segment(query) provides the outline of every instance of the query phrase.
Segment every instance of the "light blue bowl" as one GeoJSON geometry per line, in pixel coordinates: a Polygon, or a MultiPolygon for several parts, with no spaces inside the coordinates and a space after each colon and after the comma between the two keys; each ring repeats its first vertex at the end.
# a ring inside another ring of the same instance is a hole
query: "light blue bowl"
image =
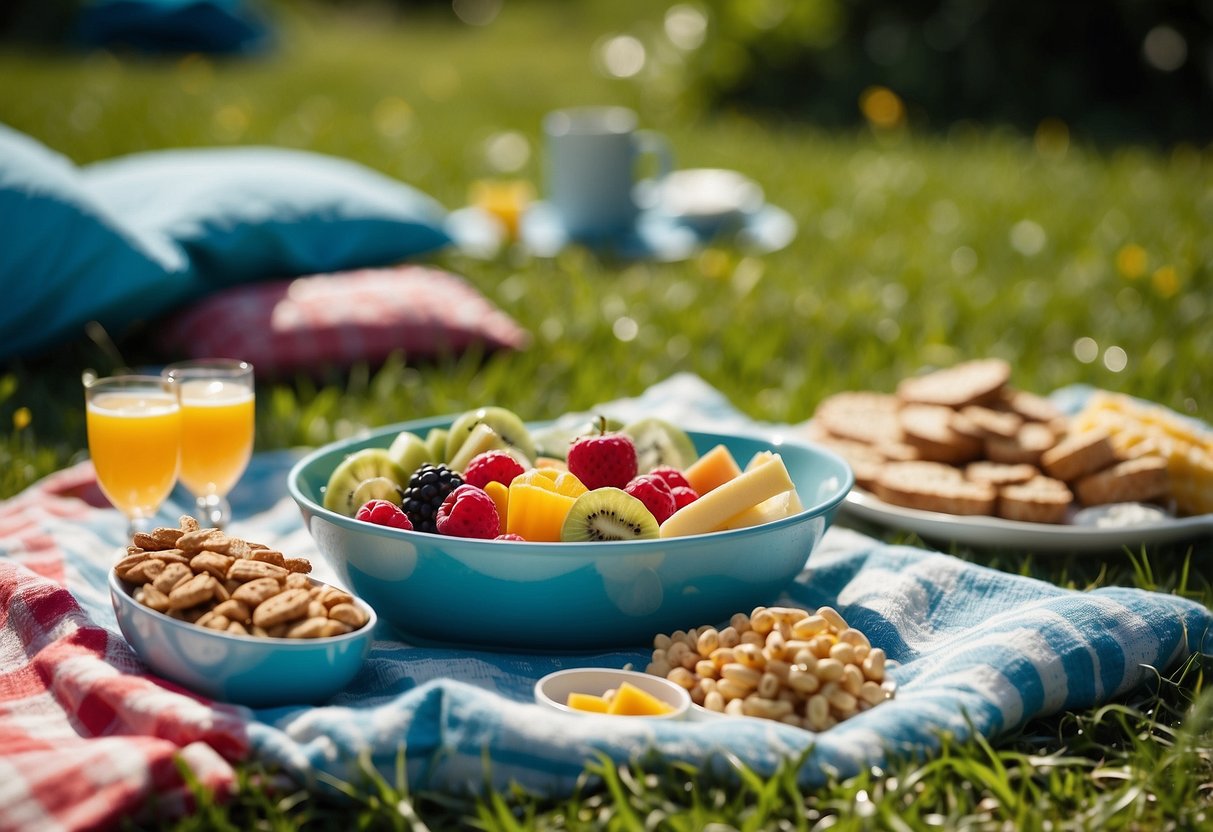
{"type": "Polygon", "coordinates": [[[254,707],[324,702],[345,688],[358,672],[369,649],[377,620],[374,610],[356,598],[355,602],[371,616],[366,626],[342,636],[314,639],[293,639],[241,636],[207,629],[169,617],[135,601],[132,587],[111,570],[109,576],[110,595],[121,631],[136,653],[155,673],[209,698],[254,707]]]}
{"type": "Polygon", "coordinates": [[[723,442],[742,465],[759,450],[778,450],[806,507],[802,513],[762,526],[681,538],[602,543],[537,543],[464,539],[395,529],[359,521],[323,508],[324,489],[332,471],[348,454],[367,447],[387,447],[401,429],[421,433],[450,424],[450,417],[385,426],[368,435],[323,446],[299,461],[288,475],[288,487],[319,550],[354,592],[367,601],[407,642],[484,648],[575,651],[650,644],[654,634],[717,623],[762,603],[770,603],[802,569],[853,484],[853,473],[840,456],[799,442],[707,433],[689,433],[700,454],[723,442]]]}

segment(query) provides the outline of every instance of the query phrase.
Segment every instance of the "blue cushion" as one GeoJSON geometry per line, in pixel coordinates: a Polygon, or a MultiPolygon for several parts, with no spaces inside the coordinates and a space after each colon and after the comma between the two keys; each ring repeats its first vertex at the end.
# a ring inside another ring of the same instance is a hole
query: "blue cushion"
{"type": "Polygon", "coordinates": [[[198,291],[187,261],[179,247],[161,235],[130,227],[82,190],[74,164],[31,138],[0,124],[0,226],[3,230],[0,258],[0,360],[33,353],[82,334],[88,321],[96,320],[117,338],[130,323],[159,314],[198,291]]]}
{"type": "Polygon", "coordinates": [[[75,22],[75,40],[83,46],[93,48],[118,46],[131,47],[150,52],[252,53],[265,48],[271,40],[267,23],[243,0],[84,0],[75,22]]]}
{"type": "Polygon", "coordinates": [[[401,182],[353,162],[309,152],[253,147],[159,151],[143,153],[82,167],[81,179],[88,192],[138,229],[164,235],[183,246],[199,276],[214,288],[252,281],[391,264],[447,246],[452,240],[443,228],[447,211],[429,196],[401,182]]]}

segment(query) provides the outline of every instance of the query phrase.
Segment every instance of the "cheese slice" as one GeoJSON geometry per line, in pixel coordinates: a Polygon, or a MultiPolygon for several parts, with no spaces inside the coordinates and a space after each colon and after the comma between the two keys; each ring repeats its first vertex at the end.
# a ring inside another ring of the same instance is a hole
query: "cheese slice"
{"type": "Polygon", "coordinates": [[[776,495],[734,516],[721,525],[717,530],[726,530],[760,525],[790,516],[803,510],[803,505],[796,490],[792,489],[776,495]]]}
{"type": "Polygon", "coordinates": [[[778,494],[795,488],[781,457],[774,453],[771,459],[718,486],[675,512],[660,526],[660,537],[667,538],[707,533],[717,530],[722,523],[778,494]]]}

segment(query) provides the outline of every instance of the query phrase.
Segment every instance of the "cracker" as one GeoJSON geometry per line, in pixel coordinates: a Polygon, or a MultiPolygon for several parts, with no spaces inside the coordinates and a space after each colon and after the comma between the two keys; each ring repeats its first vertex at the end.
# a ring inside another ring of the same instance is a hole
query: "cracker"
{"type": "Polygon", "coordinates": [[[1002,392],[1001,403],[1011,411],[1019,415],[1026,421],[1049,423],[1066,418],[1064,412],[1048,399],[1033,393],[1007,386],[1002,392]]]}
{"type": "Polygon", "coordinates": [[[278,580],[273,577],[261,577],[242,584],[230,593],[230,599],[239,601],[251,607],[255,607],[270,597],[281,591],[282,587],[278,580]]]}
{"type": "Polygon", "coordinates": [[[905,442],[914,448],[922,460],[952,463],[962,463],[976,458],[982,449],[982,442],[973,436],[957,430],[952,426],[958,417],[955,411],[947,407],[937,405],[911,404],[903,407],[898,413],[899,423],[905,438],[905,442]]]}
{"type": "Polygon", "coordinates": [[[166,568],[165,562],[154,556],[141,561],[128,570],[124,579],[131,583],[140,584],[152,583],[166,568]]]}
{"type": "Polygon", "coordinates": [[[1063,481],[1044,476],[1037,476],[1026,482],[1006,485],[1000,488],[997,505],[998,516],[1014,521],[1056,524],[1064,522],[1073,500],[1073,494],[1063,481]]]}
{"type": "Polygon", "coordinates": [[[148,584],[139,588],[135,593],[135,600],[157,611],[162,612],[166,611],[169,607],[169,599],[168,595],[160,590],[153,584],[148,584]]]}
{"type": "Polygon", "coordinates": [[[1020,414],[1006,410],[1001,410],[979,405],[968,405],[960,410],[960,414],[966,418],[981,434],[982,438],[993,436],[1005,438],[1014,438],[1023,424],[1024,419],[1020,414]]]}
{"type": "Polygon", "coordinates": [[[1043,453],[1056,444],[1057,440],[1053,431],[1041,423],[1027,422],[1022,426],[1013,439],[1005,439],[1001,437],[988,437],[985,441],[985,453],[988,460],[1009,464],[1025,463],[1038,466],[1043,453]]]}
{"type": "Polygon", "coordinates": [[[180,563],[168,563],[158,577],[152,582],[156,589],[167,595],[180,583],[193,577],[193,572],[188,565],[180,563]]]}
{"type": "Polygon", "coordinates": [[[189,563],[190,568],[195,572],[205,572],[220,580],[226,579],[228,571],[234,562],[232,557],[209,550],[203,550],[194,556],[189,563]]]}
{"type": "Polygon", "coordinates": [[[227,574],[229,579],[245,582],[268,577],[281,581],[285,579],[288,573],[287,569],[265,562],[242,558],[233,560],[227,574]]]}
{"type": "Polygon", "coordinates": [[[328,630],[329,619],[325,617],[309,617],[290,626],[286,634],[286,638],[317,638],[324,637],[328,630]]]}
{"type": "Polygon", "coordinates": [[[897,414],[900,405],[896,397],[887,394],[864,391],[847,391],[829,396],[820,403],[813,420],[832,436],[870,444],[886,441],[900,441],[902,437],[897,414]]]}
{"type": "Polygon", "coordinates": [[[131,552],[128,548],[128,554],[116,563],[114,569],[118,576],[124,580],[129,580],[128,577],[136,566],[151,558],[152,554],[141,549],[131,552]]]}
{"type": "Polygon", "coordinates": [[[368,623],[370,617],[360,608],[352,603],[340,603],[328,610],[328,617],[334,620],[341,621],[354,629],[358,629],[368,623]]]}
{"type": "Polygon", "coordinates": [[[218,551],[226,548],[228,544],[227,535],[217,528],[205,528],[183,533],[177,541],[177,547],[188,553],[195,554],[203,550],[218,551]]]}
{"type": "Polygon", "coordinates": [[[174,588],[169,594],[169,608],[175,610],[183,610],[195,607],[213,598],[214,588],[214,579],[206,573],[198,574],[174,588]]]}
{"type": "Polygon", "coordinates": [[[305,616],[307,612],[310,599],[306,590],[300,589],[289,589],[267,599],[259,604],[253,611],[253,624],[268,630],[277,625],[289,623],[305,616]]]}
{"type": "Polygon", "coordinates": [[[1143,456],[1114,464],[1110,467],[1084,477],[1074,484],[1074,490],[1080,502],[1087,506],[1123,502],[1146,502],[1164,497],[1169,493],[1170,483],[1166,459],[1155,456],[1143,456]]]}
{"type": "Polygon", "coordinates": [[[1000,486],[1027,482],[1041,473],[1037,467],[1028,463],[1011,464],[994,462],[986,460],[973,461],[964,467],[964,477],[971,481],[988,483],[995,486],[1000,486]]]}
{"type": "Polygon", "coordinates": [[[159,527],[150,532],[140,532],[133,535],[132,543],[145,549],[154,551],[177,548],[177,542],[183,533],[180,529],[164,527],[159,527]]]}
{"type": "Polygon", "coordinates": [[[251,622],[252,608],[247,604],[234,598],[229,599],[215,606],[214,612],[225,616],[231,621],[235,621],[244,624],[248,624],[251,622]]]}
{"type": "Polygon", "coordinates": [[[1050,476],[1067,482],[1071,482],[1109,466],[1116,461],[1116,453],[1109,433],[1104,430],[1092,430],[1068,436],[1053,447],[1043,453],[1041,457],[1041,466],[1050,476]]]}
{"type": "Polygon", "coordinates": [[[874,487],[875,496],[888,503],[916,509],[963,515],[991,514],[994,510],[997,494],[995,488],[987,483],[978,483],[965,480],[960,470],[951,466],[932,462],[902,462],[889,464],[881,474],[874,487]]]}
{"type": "Polygon", "coordinates": [[[1000,359],[980,359],[961,363],[948,368],[901,380],[897,387],[897,397],[904,403],[934,404],[958,409],[968,405],[980,404],[998,399],[1003,388],[1010,379],[1010,364],[1000,359]]]}

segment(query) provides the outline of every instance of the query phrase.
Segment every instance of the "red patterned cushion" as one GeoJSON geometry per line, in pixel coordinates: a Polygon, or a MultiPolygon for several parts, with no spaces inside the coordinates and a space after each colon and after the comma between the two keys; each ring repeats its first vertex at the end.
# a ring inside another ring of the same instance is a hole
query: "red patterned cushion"
{"type": "Polygon", "coordinates": [[[407,265],[390,268],[360,270],[241,285],[217,292],[176,313],[163,324],[160,346],[170,358],[232,357],[251,362],[259,370],[271,373],[347,365],[362,361],[376,364],[399,350],[409,357],[454,353],[477,343],[488,348],[523,348],[529,341],[528,333],[463,278],[435,268],[407,265]]]}

